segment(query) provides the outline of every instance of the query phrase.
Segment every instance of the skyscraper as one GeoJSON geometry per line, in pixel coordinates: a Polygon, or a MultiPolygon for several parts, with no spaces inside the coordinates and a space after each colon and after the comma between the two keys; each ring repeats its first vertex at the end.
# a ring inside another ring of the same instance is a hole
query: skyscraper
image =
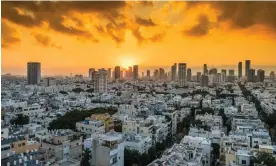
{"type": "Polygon", "coordinates": [[[230,69],[229,72],[229,76],[235,76],[235,74],[234,69],[230,69]]]}
{"type": "Polygon", "coordinates": [[[203,69],[203,74],[208,74],[207,64],[204,64],[203,69]]]}
{"type": "Polygon", "coordinates": [[[270,75],[270,79],[274,80],[275,79],[275,75],[274,71],[271,71],[270,75]]]}
{"type": "Polygon", "coordinates": [[[99,69],[98,71],[94,71],[93,74],[93,78],[94,88],[95,92],[102,93],[106,92],[107,90],[107,71],[103,69],[99,69]]]}
{"type": "Polygon", "coordinates": [[[263,82],[265,78],[265,71],[260,69],[257,71],[257,81],[259,82],[263,82]]]}
{"type": "Polygon", "coordinates": [[[209,70],[209,75],[213,75],[212,74],[214,75],[217,74],[217,69],[215,68],[213,68],[209,70]]]}
{"type": "Polygon", "coordinates": [[[208,86],[208,83],[209,79],[207,75],[203,75],[201,76],[200,85],[203,87],[208,86]]]}
{"type": "Polygon", "coordinates": [[[147,77],[150,77],[150,70],[147,70],[146,74],[147,72],[147,77]]]}
{"type": "Polygon", "coordinates": [[[221,80],[219,81],[224,82],[226,81],[226,73],[225,75],[226,71],[225,69],[225,72],[221,72],[221,79],[220,77],[221,80]]]}
{"type": "Polygon", "coordinates": [[[247,76],[250,68],[251,68],[251,61],[250,60],[246,60],[245,63],[245,76],[247,76]]]}
{"type": "Polygon", "coordinates": [[[247,77],[247,81],[250,82],[254,82],[255,80],[255,69],[249,69],[248,72],[247,77]]]}
{"type": "Polygon", "coordinates": [[[238,78],[241,78],[242,76],[242,62],[239,62],[238,65],[238,78]]]}
{"type": "Polygon", "coordinates": [[[107,74],[108,79],[111,79],[112,77],[112,70],[113,69],[109,68],[108,67],[107,74]]]}
{"type": "Polygon", "coordinates": [[[89,68],[89,78],[92,79],[92,75],[95,70],[95,68],[89,68]]]}
{"type": "Polygon", "coordinates": [[[201,74],[201,72],[197,72],[197,82],[200,82],[201,74]]]}
{"type": "Polygon", "coordinates": [[[186,70],[186,63],[179,63],[178,66],[178,78],[180,86],[184,86],[185,82],[186,70]]]}
{"type": "Polygon", "coordinates": [[[155,70],[154,71],[154,79],[158,79],[159,74],[159,70],[157,69],[155,70]]]}
{"type": "Polygon", "coordinates": [[[162,80],[165,78],[165,70],[163,68],[159,68],[159,79],[162,80]]]}
{"type": "Polygon", "coordinates": [[[120,72],[120,78],[123,79],[124,77],[124,71],[122,69],[120,72]]]}
{"type": "Polygon", "coordinates": [[[115,80],[119,80],[121,78],[120,73],[121,75],[120,70],[120,66],[116,66],[114,72],[114,78],[115,80]]]}
{"type": "Polygon", "coordinates": [[[127,71],[126,77],[132,79],[133,77],[132,67],[130,66],[127,71]]]}
{"type": "Polygon", "coordinates": [[[177,65],[175,62],[174,64],[171,68],[171,79],[172,81],[176,81],[177,65]]]}
{"type": "Polygon", "coordinates": [[[222,73],[226,76],[227,76],[227,70],[226,69],[222,69],[221,72],[222,73]]]}
{"type": "Polygon", "coordinates": [[[31,85],[32,85],[40,83],[41,75],[41,64],[38,62],[28,62],[27,65],[27,83],[31,85]]]}
{"type": "Polygon", "coordinates": [[[229,73],[227,77],[227,81],[230,82],[234,82],[235,80],[235,73],[233,69],[231,69],[230,68],[229,73]]]}
{"type": "Polygon", "coordinates": [[[48,87],[54,85],[55,83],[55,79],[51,77],[48,77],[43,79],[44,86],[48,87]]]}
{"type": "Polygon", "coordinates": [[[133,68],[133,78],[134,80],[138,80],[139,73],[138,70],[138,65],[134,65],[133,68]]]}
{"type": "Polygon", "coordinates": [[[188,68],[187,71],[187,81],[191,81],[192,76],[192,72],[190,68],[188,68]]]}

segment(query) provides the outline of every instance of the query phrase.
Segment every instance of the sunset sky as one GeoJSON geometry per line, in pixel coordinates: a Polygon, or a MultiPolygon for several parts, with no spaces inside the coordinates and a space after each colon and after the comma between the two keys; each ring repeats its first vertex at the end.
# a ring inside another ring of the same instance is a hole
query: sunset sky
{"type": "Polygon", "coordinates": [[[1,2],[1,17],[2,31],[1,35],[2,57],[2,73],[8,73],[26,75],[26,64],[30,61],[36,61],[41,62],[42,70],[42,75],[65,75],[81,73],[87,75],[89,68],[113,68],[117,65],[124,66],[138,64],[141,68],[166,67],[176,63],[186,62],[190,68],[201,66],[204,62],[211,66],[236,66],[238,62],[250,59],[255,66],[265,66],[276,71],[276,2],[156,2],[123,2],[47,2],[1,2]]]}

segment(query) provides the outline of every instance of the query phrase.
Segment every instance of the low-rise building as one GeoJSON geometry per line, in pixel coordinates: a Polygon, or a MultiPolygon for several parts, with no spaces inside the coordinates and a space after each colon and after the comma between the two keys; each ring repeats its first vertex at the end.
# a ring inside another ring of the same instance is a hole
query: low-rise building
{"type": "Polygon", "coordinates": [[[96,166],[100,165],[107,166],[123,166],[124,164],[124,153],[125,143],[123,138],[123,134],[120,134],[113,131],[103,134],[96,133],[91,135],[91,138],[88,138],[84,140],[84,147],[85,149],[89,149],[91,151],[92,157],[91,165],[95,165],[96,166]]]}
{"type": "Polygon", "coordinates": [[[146,153],[148,153],[149,148],[152,146],[152,139],[148,136],[143,136],[136,134],[126,134],[124,135],[125,141],[125,148],[132,150],[136,150],[137,151],[141,154],[146,153]]]}
{"type": "Polygon", "coordinates": [[[76,128],[78,131],[89,135],[96,132],[105,133],[105,123],[101,122],[103,121],[97,120],[83,120],[85,121],[77,122],[76,124],[76,128]]]}

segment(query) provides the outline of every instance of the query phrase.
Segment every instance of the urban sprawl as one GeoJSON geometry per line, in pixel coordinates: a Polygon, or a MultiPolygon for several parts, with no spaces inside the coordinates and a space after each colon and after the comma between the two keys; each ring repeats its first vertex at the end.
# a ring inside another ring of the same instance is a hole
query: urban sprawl
{"type": "Polygon", "coordinates": [[[27,62],[27,76],[15,76],[11,74],[2,75],[1,92],[1,165],[8,166],[111,166],[234,166],[276,166],[276,143],[276,81],[274,72],[260,69],[253,69],[250,60],[238,63],[236,69],[227,70],[223,69],[209,68],[207,64],[203,65],[202,72],[193,73],[186,63],[174,63],[169,72],[162,69],[139,71],[139,66],[135,65],[123,70],[119,65],[112,69],[88,69],[88,75],[84,76],[80,74],[64,77],[60,76],[50,77],[40,76],[44,66],[39,62],[27,62]]]}

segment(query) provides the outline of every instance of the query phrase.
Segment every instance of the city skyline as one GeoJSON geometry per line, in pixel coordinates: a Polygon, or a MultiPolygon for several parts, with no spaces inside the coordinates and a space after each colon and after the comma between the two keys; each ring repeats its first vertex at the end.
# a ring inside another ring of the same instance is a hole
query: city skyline
{"type": "MultiPolygon", "coordinates": [[[[86,77],[90,77],[89,74],[90,73],[89,70],[93,69],[96,71],[101,69],[105,69],[106,70],[111,69],[113,73],[114,72],[116,66],[108,67],[102,68],[104,67],[96,68],[87,68],[83,67],[81,72],[72,71],[61,74],[50,74],[46,71],[50,69],[48,68],[43,67],[43,62],[41,65],[41,76],[43,77],[56,76],[63,76],[78,75],[80,74],[86,77]]],[[[160,66],[146,67],[139,65],[139,72],[138,70],[139,75],[141,75],[143,71],[145,74],[148,70],[151,71],[151,75],[153,74],[154,70],[161,68],[165,70],[166,73],[171,72],[172,68],[171,67],[173,66],[160,66]]],[[[222,66],[216,66],[207,64],[207,69],[211,69],[213,68],[217,69],[219,74],[222,70],[226,70],[228,74],[228,70],[234,70],[235,74],[235,76],[238,76],[238,64],[234,65],[222,66]]],[[[251,63],[252,67],[253,68],[257,70],[260,69],[264,70],[266,76],[269,76],[270,72],[275,72],[276,68],[276,66],[268,66],[256,65],[251,63]]],[[[192,72],[193,77],[194,76],[199,72],[203,73],[203,66],[204,64],[197,66],[189,66],[189,64],[187,64],[187,69],[190,68],[192,72]]],[[[20,71],[20,73],[3,72],[3,69],[2,71],[2,75],[8,74],[20,76],[27,76],[27,64],[30,63],[34,63],[32,62],[27,62],[25,66],[25,69],[20,71]]],[[[121,66],[116,65],[120,67],[120,71],[128,72],[128,68],[125,68],[121,66]]],[[[242,67],[242,76],[245,76],[245,66],[242,67]]],[[[242,61],[244,66],[245,62],[245,61],[242,61]]],[[[128,66],[131,67],[136,66],[134,65],[132,66],[128,66]]],[[[174,63],[177,64],[178,67],[178,63],[174,63]]],[[[177,71],[178,73],[178,68],[177,71]]]]}
{"type": "Polygon", "coordinates": [[[61,1],[57,0],[39,1],[5,1],[1,2],[1,130],[1,165],[8,166],[30,165],[45,166],[174,166],[276,166],[276,7],[276,2],[238,1],[146,1],[141,0],[131,1],[61,1]]]}
{"type": "Polygon", "coordinates": [[[9,73],[17,75],[27,75],[26,62],[35,61],[41,62],[42,75],[68,75],[72,73],[87,75],[88,68],[113,68],[118,65],[124,68],[139,64],[139,72],[161,67],[168,71],[173,63],[187,63],[187,68],[191,68],[194,76],[202,67],[202,63],[219,68],[233,69],[237,70],[237,63],[250,58],[253,68],[266,70],[266,75],[276,69],[276,60],[272,61],[276,53],[275,27],[274,18],[275,2],[255,2],[251,3],[241,2],[115,2],[24,2],[17,3],[8,2],[2,2],[2,73],[9,73]],[[47,15],[51,15],[52,21],[43,12],[45,6],[49,8],[47,15]],[[255,18],[244,21],[249,16],[255,18]],[[232,4],[232,9],[226,5],[232,4]],[[250,13],[244,16],[242,12],[250,13]],[[230,12],[237,13],[230,16],[230,12]],[[258,16],[253,14],[259,12],[258,16]],[[59,10],[55,9],[60,6],[59,10]]]}

